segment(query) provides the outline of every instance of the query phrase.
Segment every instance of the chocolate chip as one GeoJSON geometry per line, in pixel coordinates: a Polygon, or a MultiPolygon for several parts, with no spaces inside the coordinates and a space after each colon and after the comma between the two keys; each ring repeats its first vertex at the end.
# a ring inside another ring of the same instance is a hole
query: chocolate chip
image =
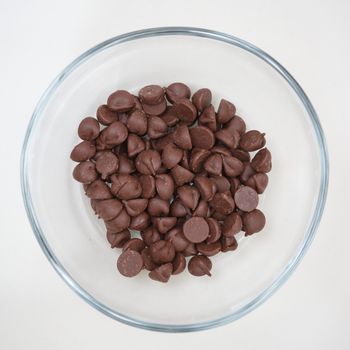
{"type": "Polygon", "coordinates": [[[169,241],[164,240],[160,240],[158,241],[153,243],[150,247],[150,254],[152,258],[153,261],[158,264],[162,264],[165,263],[170,262],[174,259],[175,255],[175,250],[173,244],[169,241]]]}
{"type": "Polygon", "coordinates": [[[152,216],[157,216],[155,217],[162,216],[167,216],[169,213],[169,202],[161,199],[158,197],[154,197],[149,200],[148,209],[149,214],[152,216]]]}
{"type": "Polygon", "coordinates": [[[147,209],[148,201],[149,200],[141,198],[137,198],[135,199],[134,199],[123,201],[124,206],[127,212],[130,216],[136,216],[140,214],[147,209]]]}
{"type": "Polygon", "coordinates": [[[241,136],[241,139],[239,143],[240,148],[243,150],[251,152],[251,151],[255,151],[263,147],[266,143],[266,141],[264,135],[266,134],[260,132],[256,130],[250,130],[241,136]]]}
{"type": "Polygon", "coordinates": [[[258,194],[262,194],[265,190],[268,184],[268,176],[264,173],[257,173],[253,175],[246,181],[246,185],[256,190],[258,194]]]}
{"type": "Polygon", "coordinates": [[[258,200],[258,195],[256,191],[250,187],[246,186],[243,186],[236,191],[234,196],[234,200],[237,207],[243,211],[248,212],[252,211],[253,210],[257,207],[259,199],[258,200]]]}
{"type": "Polygon", "coordinates": [[[132,238],[123,245],[123,251],[129,250],[133,250],[139,252],[140,252],[145,248],[145,244],[142,239],[136,238],[132,238]]]}
{"type": "Polygon", "coordinates": [[[198,252],[196,248],[196,245],[194,243],[190,243],[182,252],[182,254],[186,257],[192,256],[198,254],[198,252]]]}
{"type": "Polygon", "coordinates": [[[173,267],[171,263],[166,263],[157,267],[149,273],[149,277],[154,280],[157,281],[165,283],[168,282],[169,279],[173,271],[173,267]]]}
{"type": "Polygon", "coordinates": [[[179,119],[177,116],[177,114],[175,106],[171,106],[171,107],[168,106],[164,113],[160,116],[163,121],[165,122],[168,127],[172,127],[176,125],[179,121],[179,119]]]}
{"type": "Polygon", "coordinates": [[[178,82],[169,85],[166,89],[166,96],[169,102],[172,103],[176,103],[177,100],[184,98],[189,99],[191,94],[191,92],[188,86],[182,83],[178,82]]]}
{"type": "Polygon", "coordinates": [[[164,120],[159,117],[155,116],[150,116],[148,119],[148,131],[147,131],[149,139],[156,139],[161,137],[165,135],[167,131],[167,125],[164,120]]]}
{"type": "Polygon", "coordinates": [[[219,223],[216,219],[210,217],[206,219],[207,223],[209,227],[209,235],[206,241],[208,244],[213,243],[219,240],[221,236],[221,227],[219,223]]]}
{"type": "Polygon", "coordinates": [[[107,145],[111,146],[113,147],[121,144],[127,139],[128,135],[128,130],[124,124],[119,121],[115,121],[102,131],[100,136],[102,141],[103,142],[107,145]]]}
{"type": "Polygon", "coordinates": [[[230,102],[224,99],[223,98],[220,102],[218,109],[217,116],[217,122],[223,124],[229,122],[234,116],[236,112],[236,107],[230,102]]]}
{"type": "Polygon", "coordinates": [[[164,113],[167,107],[166,100],[163,98],[160,102],[154,105],[146,104],[147,103],[142,103],[143,110],[148,114],[151,115],[158,116],[164,113]]]}
{"type": "Polygon", "coordinates": [[[237,147],[239,143],[240,137],[239,133],[235,130],[228,129],[226,128],[227,129],[222,129],[216,132],[215,135],[216,139],[220,141],[228,147],[232,149],[237,148],[237,147]]]}
{"type": "Polygon", "coordinates": [[[170,175],[166,174],[158,174],[160,175],[156,175],[156,179],[155,183],[157,192],[159,197],[164,200],[169,200],[172,198],[174,191],[175,186],[173,178],[170,175]]]}
{"type": "Polygon", "coordinates": [[[245,231],[245,235],[251,235],[260,231],[264,228],[266,221],[264,214],[260,211],[260,210],[256,209],[248,213],[243,214],[242,221],[243,219],[243,231],[245,231]]]}
{"type": "Polygon", "coordinates": [[[160,168],[161,164],[161,160],[160,156],[158,152],[154,150],[145,150],[138,155],[135,162],[136,169],[142,174],[149,175],[155,175],[158,169],[160,168]]]}
{"type": "Polygon", "coordinates": [[[206,217],[209,217],[210,213],[209,207],[207,202],[203,200],[200,200],[196,208],[192,213],[192,216],[206,217]]]}
{"type": "Polygon", "coordinates": [[[82,141],[82,142],[75,146],[71,153],[70,157],[73,161],[80,162],[85,161],[95,156],[96,151],[96,147],[95,146],[92,142],[88,141],[82,141]]]}
{"type": "Polygon", "coordinates": [[[190,171],[183,167],[179,165],[177,165],[171,169],[171,173],[177,186],[181,186],[192,181],[194,177],[194,174],[190,171]]]}
{"type": "Polygon", "coordinates": [[[97,160],[96,161],[96,169],[101,175],[101,177],[104,181],[109,176],[117,172],[117,171],[119,167],[119,160],[118,158],[113,152],[109,151],[104,151],[99,155],[97,160]]]}
{"type": "Polygon", "coordinates": [[[197,176],[194,180],[195,185],[199,191],[203,200],[208,201],[212,200],[216,192],[216,187],[214,183],[208,178],[204,176],[197,176]]]}
{"type": "Polygon", "coordinates": [[[87,187],[86,192],[87,198],[99,200],[110,199],[113,197],[109,187],[105,182],[99,179],[93,182],[87,187]]]}
{"type": "Polygon", "coordinates": [[[144,268],[150,271],[154,270],[158,265],[153,262],[151,257],[150,254],[148,246],[141,251],[141,255],[143,260],[144,268]]]}
{"type": "Polygon", "coordinates": [[[122,204],[119,200],[115,199],[108,199],[106,200],[101,200],[96,203],[95,211],[98,216],[104,220],[111,220],[119,215],[119,214],[123,208],[122,204]]]}
{"type": "Polygon", "coordinates": [[[224,172],[226,176],[230,177],[234,177],[238,176],[243,172],[244,168],[243,163],[238,159],[232,156],[222,156],[223,166],[224,172]]]}
{"type": "Polygon", "coordinates": [[[172,274],[175,275],[179,274],[185,270],[186,266],[186,260],[183,254],[179,253],[176,253],[175,257],[172,263],[173,267],[173,269],[172,274]]]}
{"type": "Polygon", "coordinates": [[[134,230],[140,231],[145,229],[150,225],[151,219],[149,214],[145,211],[133,217],[132,216],[131,221],[129,227],[134,230]]]}
{"type": "Polygon", "coordinates": [[[127,229],[124,230],[118,233],[107,231],[106,237],[111,246],[111,248],[122,248],[127,241],[130,240],[131,236],[129,230],[127,229]]]}
{"type": "Polygon", "coordinates": [[[128,92],[124,90],[118,90],[111,94],[108,98],[107,102],[108,108],[112,110],[112,111],[121,112],[125,112],[131,110],[135,105],[135,101],[133,95],[132,95],[128,92]]]}
{"type": "Polygon", "coordinates": [[[148,199],[154,197],[156,193],[155,178],[151,175],[142,175],[139,177],[139,181],[141,185],[142,189],[142,197],[148,199]]]}
{"type": "Polygon", "coordinates": [[[210,106],[212,98],[212,94],[210,90],[206,88],[202,88],[195,92],[192,97],[192,101],[198,110],[198,111],[202,112],[203,110],[209,106],[210,106]]]}
{"type": "Polygon", "coordinates": [[[243,162],[249,162],[250,160],[250,154],[246,151],[244,151],[240,149],[235,149],[231,151],[232,155],[232,156],[238,159],[243,162]]]}
{"type": "Polygon", "coordinates": [[[225,129],[231,130],[235,130],[241,135],[245,133],[246,129],[246,125],[243,119],[240,117],[236,115],[226,124],[225,125],[225,129]]]}
{"type": "Polygon", "coordinates": [[[230,181],[230,186],[231,184],[230,191],[232,195],[233,197],[234,195],[237,190],[241,185],[241,183],[239,179],[237,178],[231,178],[230,181]]]}
{"type": "Polygon", "coordinates": [[[189,214],[189,210],[185,207],[179,199],[176,199],[171,203],[170,208],[170,214],[175,217],[183,217],[189,214]]]}
{"type": "Polygon", "coordinates": [[[165,237],[165,240],[170,241],[173,245],[176,252],[181,252],[185,250],[190,243],[185,237],[181,228],[177,227],[175,227],[168,232],[165,237]]]}
{"type": "Polygon", "coordinates": [[[138,136],[134,134],[129,134],[127,141],[127,147],[128,155],[130,158],[134,157],[146,149],[145,144],[143,140],[138,136]]]}
{"type": "Polygon", "coordinates": [[[230,191],[231,185],[229,180],[224,176],[211,176],[210,179],[212,183],[214,183],[217,192],[226,192],[230,191]]]}
{"type": "Polygon", "coordinates": [[[209,227],[207,223],[204,218],[200,217],[192,217],[185,222],[183,226],[183,233],[187,240],[193,243],[198,243],[202,242],[206,240],[209,234],[209,227]]]}
{"type": "Polygon", "coordinates": [[[189,130],[187,126],[185,125],[179,125],[176,129],[173,134],[173,139],[175,144],[182,149],[186,150],[192,148],[192,142],[189,130]]]}
{"type": "Polygon", "coordinates": [[[129,131],[136,134],[140,136],[146,134],[148,126],[147,118],[144,112],[139,110],[136,110],[132,112],[128,118],[127,123],[126,125],[129,131]]]}
{"type": "Polygon", "coordinates": [[[164,234],[166,233],[170,230],[176,225],[177,221],[176,217],[156,217],[158,218],[153,218],[153,224],[159,232],[159,233],[164,234]]]}
{"type": "Polygon", "coordinates": [[[218,254],[221,250],[221,244],[218,240],[217,242],[211,243],[209,244],[204,242],[202,243],[198,243],[196,246],[197,249],[200,254],[207,256],[212,256],[218,254]]]}
{"type": "Polygon", "coordinates": [[[210,154],[209,150],[198,148],[194,148],[191,153],[191,155],[189,163],[190,168],[193,172],[197,173],[203,170],[203,165],[204,161],[208,158],[210,154]]]}
{"type": "Polygon", "coordinates": [[[251,163],[252,168],[257,172],[259,172],[266,173],[270,171],[272,167],[271,162],[271,155],[270,151],[266,148],[264,148],[257,152],[257,153],[254,157],[251,163]]]}
{"type": "Polygon", "coordinates": [[[195,276],[201,276],[206,275],[211,276],[211,275],[210,271],[212,267],[212,263],[208,257],[203,255],[198,255],[200,256],[195,256],[190,259],[188,265],[188,269],[191,274],[195,276]]]}
{"type": "Polygon", "coordinates": [[[129,227],[131,219],[130,218],[125,209],[122,209],[118,216],[111,220],[105,222],[106,229],[111,233],[118,233],[123,231],[129,227]]]}
{"type": "Polygon", "coordinates": [[[196,108],[193,103],[187,99],[183,98],[184,99],[179,99],[175,104],[176,111],[178,118],[182,121],[187,124],[192,124],[195,120],[197,116],[197,112],[196,108]]]}
{"type": "Polygon", "coordinates": [[[117,112],[110,110],[107,105],[102,105],[98,107],[96,114],[97,120],[103,125],[109,125],[116,121],[118,121],[118,116],[117,112]]]}
{"type": "Polygon", "coordinates": [[[97,120],[95,118],[91,117],[85,117],[80,123],[78,129],[78,133],[79,137],[83,140],[90,141],[95,139],[99,136],[100,130],[99,124],[97,120]]]}
{"type": "Polygon", "coordinates": [[[200,194],[196,187],[185,185],[184,186],[178,187],[177,191],[178,197],[181,201],[184,206],[192,210],[194,210],[197,206],[199,200],[200,194]]]}
{"type": "Polygon", "coordinates": [[[216,175],[221,175],[222,171],[223,162],[222,161],[222,157],[218,154],[214,154],[209,157],[208,157],[204,163],[204,168],[209,174],[216,175]]]}
{"type": "Polygon", "coordinates": [[[98,175],[96,171],[96,169],[95,164],[90,161],[84,161],[75,166],[74,170],[73,171],[73,176],[75,180],[85,184],[93,183],[92,182],[97,179],[98,175]]]}
{"type": "Polygon", "coordinates": [[[153,225],[140,232],[142,238],[146,245],[150,246],[153,243],[161,239],[161,238],[160,234],[156,228],[153,225]]]}
{"type": "MultiPolygon", "coordinates": [[[[227,148],[223,146],[214,146],[211,150],[212,153],[216,153],[224,156],[231,156],[231,151],[227,148]]],[[[233,149],[232,153],[234,151],[233,149]]]]}
{"type": "Polygon", "coordinates": [[[220,240],[221,242],[221,251],[224,252],[233,251],[236,249],[237,249],[238,244],[236,239],[234,236],[230,237],[222,236],[220,240]]]}
{"type": "Polygon", "coordinates": [[[251,163],[250,162],[247,162],[243,163],[244,167],[243,171],[240,176],[240,180],[244,185],[246,182],[251,176],[255,174],[255,170],[253,168],[251,163]]]}
{"type": "Polygon", "coordinates": [[[171,143],[164,147],[164,149],[162,153],[162,157],[161,157],[163,165],[168,169],[171,169],[177,165],[182,160],[183,156],[183,150],[171,143]]]}
{"type": "Polygon", "coordinates": [[[204,109],[201,115],[199,116],[198,121],[199,125],[201,125],[205,126],[211,130],[212,132],[216,132],[217,130],[217,123],[216,119],[215,110],[213,106],[211,105],[204,109]]]}
{"type": "Polygon", "coordinates": [[[164,91],[162,87],[158,85],[150,85],[143,87],[139,92],[139,98],[141,102],[150,105],[156,105],[160,103],[163,100],[164,96],[164,91]]]}
{"type": "Polygon", "coordinates": [[[141,270],[143,266],[143,260],[141,256],[141,254],[136,251],[132,250],[125,250],[119,257],[117,261],[117,267],[119,271],[123,276],[128,277],[133,277],[137,275],[141,270]]]}
{"type": "Polygon", "coordinates": [[[221,214],[227,215],[231,213],[235,208],[235,203],[230,193],[228,192],[224,192],[222,193],[216,193],[213,198],[210,202],[211,207],[217,212],[221,214]]]}
{"type": "Polygon", "coordinates": [[[208,128],[204,126],[197,126],[199,127],[195,127],[191,128],[190,133],[193,146],[199,148],[206,149],[210,149],[214,146],[215,142],[215,137],[212,131],[208,128]]]}
{"type": "Polygon", "coordinates": [[[222,230],[222,234],[227,237],[232,237],[238,233],[242,230],[242,221],[241,216],[237,213],[232,213],[226,217],[223,223],[222,230]]]}

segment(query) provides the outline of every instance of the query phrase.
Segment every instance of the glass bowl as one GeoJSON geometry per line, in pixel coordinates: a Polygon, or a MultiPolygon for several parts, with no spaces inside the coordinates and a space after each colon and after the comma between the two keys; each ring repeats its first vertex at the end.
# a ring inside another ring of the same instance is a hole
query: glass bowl
{"type": "Polygon", "coordinates": [[[130,325],[158,331],[181,332],[206,329],[236,320],[257,307],[285,282],[309,246],[321,217],[326,197],[328,178],[328,161],[324,136],[314,108],[298,83],[277,61],[260,49],[242,40],[226,34],[198,28],[171,27],[142,30],[115,37],[92,48],[66,67],[48,88],[37,105],[27,130],[22,155],[21,177],[24,202],[34,232],[42,249],[58,273],[72,289],[91,305],[105,314],[130,325]],[[175,81],[184,81],[194,90],[205,86],[212,89],[216,108],[220,98],[227,98],[237,105],[237,114],[244,118],[249,128],[264,131],[267,136],[267,145],[273,154],[273,169],[270,174],[270,184],[259,205],[267,218],[267,225],[262,232],[247,238],[240,238],[238,250],[213,257],[212,277],[196,278],[185,272],[170,279],[169,283],[163,284],[150,280],[145,272],[130,280],[122,276],[116,270],[117,249],[110,249],[105,237],[104,224],[94,216],[80,184],[72,179],[73,162],[69,158],[72,147],[78,142],[77,127],[83,117],[95,114],[98,105],[104,103],[111,92],[118,89],[134,90],[151,83],[167,85],[175,81]]]}

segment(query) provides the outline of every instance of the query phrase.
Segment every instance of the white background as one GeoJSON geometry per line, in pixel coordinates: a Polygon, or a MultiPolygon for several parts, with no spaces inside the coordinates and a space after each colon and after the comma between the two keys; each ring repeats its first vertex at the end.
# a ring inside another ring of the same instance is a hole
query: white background
{"type": "Polygon", "coordinates": [[[350,349],[350,281],[349,178],[350,118],[349,114],[350,72],[350,4],[349,0],[239,1],[167,0],[129,1],[32,1],[0,0],[0,97],[1,101],[0,176],[1,224],[0,249],[0,349],[137,349],[221,348],[252,349],[350,349]],[[21,198],[19,174],[19,155],[27,123],[38,99],[51,80],[71,61],[90,47],[110,37],[137,29],[170,25],[198,26],[223,31],[245,39],[264,49],[285,66],[304,88],[317,110],[327,138],[330,153],[331,173],[328,201],[320,227],[310,250],[292,277],[274,296],[252,313],[232,324],[208,331],[189,334],[164,334],[135,329],[110,319],[91,308],[69,289],[53,270],[38,246],[27,220],[21,198]]]}

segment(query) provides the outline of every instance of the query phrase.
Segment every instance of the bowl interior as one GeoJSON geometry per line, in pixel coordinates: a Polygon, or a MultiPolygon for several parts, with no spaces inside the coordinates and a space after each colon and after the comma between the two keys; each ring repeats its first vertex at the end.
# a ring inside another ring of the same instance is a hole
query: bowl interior
{"type": "Polygon", "coordinates": [[[32,127],[25,155],[26,181],[33,213],[46,244],[70,277],[70,283],[88,296],[97,305],[114,316],[147,324],[158,324],[167,327],[208,323],[239,312],[253,302],[283,274],[303,246],[315,208],[321,180],[320,153],[314,129],[306,110],[291,87],[274,69],[257,57],[238,47],[212,39],[181,35],[149,37],[113,45],[92,55],[61,80],[57,88],[47,99],[32,127]],[[267,144],[273,155],[273,169],[270,174],[270,183],[258,206],[267,216],[267,225],[262,232],[247,238],[240,238],[238,250],[213,257],[212,277],[195,278],[187,272],[172,277],[168,284],[161,284],[150,280],[145,272],[132,279],[123,278],[116,270],[116,260],[120,250],[110,249],[105,237],[104,225],[94,215],[80,185],[72,179],[73,162],[69,158],[71,149],[79,141],[76,131],[79,123],[84,116],[95,116],[97,107],[105,102],[110,93],[118,89],[137,91],[140,87],[152,83],[167,85],[175,80],[187,83],[193,91],[203,86],[212,89],[216,108],[221,97],[235,102],[238,114],[245,119],[248,129],[257,129],[266,132],[267,144]]]}

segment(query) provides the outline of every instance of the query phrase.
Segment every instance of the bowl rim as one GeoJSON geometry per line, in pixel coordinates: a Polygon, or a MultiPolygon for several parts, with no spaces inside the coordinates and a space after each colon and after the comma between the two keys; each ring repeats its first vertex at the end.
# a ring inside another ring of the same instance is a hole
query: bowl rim
{"type": "Polygon", "coordinates": [[[108,316],[123,323],[143,329],[166,332],[188,332],[208,329],[229,323],[238,319],[250,312],[267,300],[277,289],[283,285],[297,266],[309,247],[314,237],[324,209],[327,195],[329,175],[329,162],[326,141],[319,119],[315,110],[309,99],[299,84],[284,67],[267,53],[249,42],[228,34],[208,29],[191,27],[177,27],[161,27],[138,30],[113,37],[93,47],[82,54],[67,66],[52,82],[43,94],[36,106],[28,125],[22,148],[20,164],[20,174],[22,194],[27,215],[34,233],[39,244],[50,263],[65,282],[84,300],[93,307],[108,316]],[[57,258],[46,240],[33,207],[28,178],[28,147],[31,141],[32,134],[38,121],[42,117],[42,112],[53,94],[64,80],[79,66],[85,61],[94,55],[112,46],[126,42],[150,37],[165,36],[175,36],[177,35],[201,37],[227,43],[240,48],[262,59],[283,77],[298,96],[307,112],[312,123],[316,136],[319,150],[321,166],[321,178],[315,210],[303,241],[296,253],[283,270],[268,287],[257,295],[254,299],[231,314],[212,320],[204,322],[174,325],[147,322],[133,318],[115,311],[97,300],[79,285],[65,269],[57,258]]]}

